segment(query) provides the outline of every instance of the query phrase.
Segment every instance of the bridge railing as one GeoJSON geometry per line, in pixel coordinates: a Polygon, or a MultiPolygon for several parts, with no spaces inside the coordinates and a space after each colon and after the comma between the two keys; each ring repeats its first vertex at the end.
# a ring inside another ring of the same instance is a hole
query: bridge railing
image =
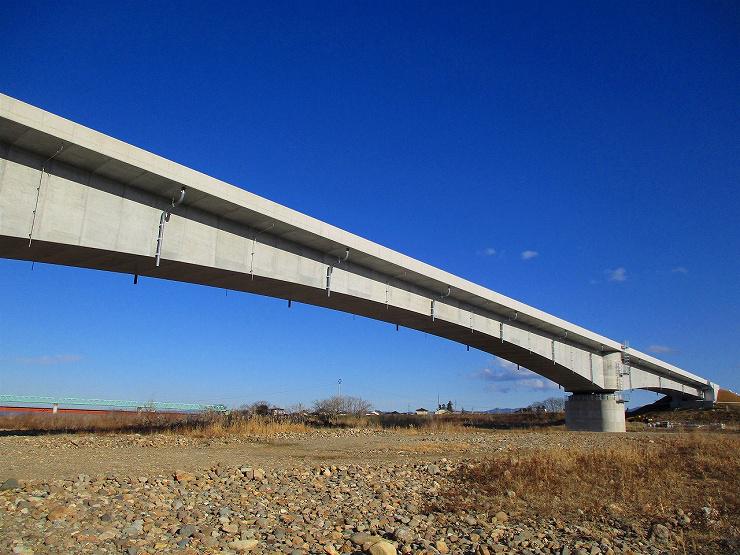
{"type": "Polygon", "coordinates": [[[205,404],[151,401],[147,402],[123,400],[91,399],[68,397],[13,395],[0,395],[0,404],[28,405],[73,406],[106,407],[120,409],[147,410],[159,410],[201,412],[213,411],[218,412],[226,412],[227,406],[220,404],[205,404]]]}

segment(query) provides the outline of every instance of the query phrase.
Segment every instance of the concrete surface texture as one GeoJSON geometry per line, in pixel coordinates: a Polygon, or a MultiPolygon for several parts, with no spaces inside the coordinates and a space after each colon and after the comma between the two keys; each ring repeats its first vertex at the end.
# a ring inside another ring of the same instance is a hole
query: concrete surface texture
{"type": "Polygon", "coordinates": [[[293,300],[348,312],[409,327],[465,344],[514,362],[562,385],[566,391],[604,393],[636,388],[666,393],[676,397],[714,402],[718,386],[705,379],[612,340],[456,276],[258,196],[9,97],[0,94],[0,256],[185,281],[293,300]]]}
{"type": "Polygon", "coordinates": [[[575,393],[566,400],[566,426],[569,430],[578,431],[624,432],[626,427],[624,407],[617,395],[610,394],[575,393]]]}

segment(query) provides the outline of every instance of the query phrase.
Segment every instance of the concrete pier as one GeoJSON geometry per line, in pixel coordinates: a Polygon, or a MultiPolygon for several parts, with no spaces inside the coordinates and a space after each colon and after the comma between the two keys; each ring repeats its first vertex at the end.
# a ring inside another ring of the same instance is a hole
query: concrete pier
{"type": "Polygon", "coordinates": [[[614,394],[573,393],[566,401],[565,412],[567,429],[573,431],[620,432],[626,432],[625,410],[624,403],[614,394]]]}

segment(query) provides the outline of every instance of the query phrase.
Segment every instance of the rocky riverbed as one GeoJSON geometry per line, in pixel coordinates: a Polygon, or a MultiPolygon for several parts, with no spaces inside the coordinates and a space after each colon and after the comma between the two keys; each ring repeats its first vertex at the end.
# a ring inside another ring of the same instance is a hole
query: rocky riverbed
{"type": "MultiPolygon", "coordinates": [[[[402,446],[467,444],[473,453],[493,449],[515,449],[513,444],[550,446],[601,443],[607,435],[549,434],[472,434],[449,437],[381,437],[382,441],[367,444],[374,453],[366,458],[360,446],[370,438],[348,434],[339,439],[354,438],[351,462],[344,464],[331,441],[307,460],[296,464],[295,451],[289,458],[274,457],[279,464],[265,465],[264,453],[252,461],[248,449],[238,449],[243,461],[233,464],[234,452],[227,457],[231,461],[200,466],[187,456],[193,439],[169,438],[182,453],[182,465],[157,472],[140,473],[142,466],[132,465],[132,471],[69,475],[70,466],[56,479],[41,472],[42,478],[7,478],[0,492],[0,553],[124,553],[130,555],[172,553],[337,554],[341,553],[392,554],[494,554],[501,553],[594,555],[627,553],[656,554],[677,551],[683,528],[695,517],[711,519],[712,515],[688,515],[678,512],[663,522],[637,523],[607,515],[603,518],[542,518],[529,513],[525,504],[512,509],[435,511],[434,507],[460,466],[473,456],[456,450],[454,457],[440,457],[438,449],[409,449],[413,460],[404,460],[402,446]],[[340,462],[317,462],[321,459],[340,458],[340,462]]],[[[7,448],[33,445],[48,458],[77,449],[96,448],[103,459],[121,452],[114,448],[132,448],[144,458],[166,447],[143,437],[66,437],[0,438],[7,448]]],[[[636,441],[624,436],[615,441],[636,441]]],[[[214,450],[211,444],[199,448],[214,450]]]]}
{"type": "Polygon", "coordinates": [[[237,466],[249,459],[250,464],[271,468],[275,467],[290,468],[306,463],[322,464],[389,463],[424,460],[443,457],[455,461],[467,460],[502,451],[524,449],[568,449],[595,448],[659,440],[664,434],[575,434],[562,432],[490,431],[473,430],[464,432],[403,432],[379,429],[318,429],[308,432],[276,434],[270,437],[196,437],[172,433],[140,434],[94,434],[84,433],[49,435],[0,435],[0,481],[10,477],[25,479],[73,478],[79,474],[97,475],[106,473],[148,475],[165,474],[176,468],[199,470],[218,463],[227,466],[237,466]]]}

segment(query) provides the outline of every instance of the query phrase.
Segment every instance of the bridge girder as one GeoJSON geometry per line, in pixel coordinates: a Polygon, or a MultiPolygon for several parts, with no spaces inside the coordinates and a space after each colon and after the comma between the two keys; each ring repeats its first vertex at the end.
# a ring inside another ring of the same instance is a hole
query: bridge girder
{"type": "Polygon", "coordinates": [[[618,343],[424,264],[173,163],[4,96],[0,94],[0,256],[183,281],[288,299],[348,312],[409,327],[468,345],[518,364],[560,384],[566,391],[600,393],[633,388],[671,390],[711,401],[716,398],[717,385],[637,351],[633,354],[628,373],[622,368],[618,343]],[[174,199],[184,186],[187,191],[183,204],[173,209],[174,199]],[[161,248],[161,266],[153,263],[158,244],[161,248]]]}

